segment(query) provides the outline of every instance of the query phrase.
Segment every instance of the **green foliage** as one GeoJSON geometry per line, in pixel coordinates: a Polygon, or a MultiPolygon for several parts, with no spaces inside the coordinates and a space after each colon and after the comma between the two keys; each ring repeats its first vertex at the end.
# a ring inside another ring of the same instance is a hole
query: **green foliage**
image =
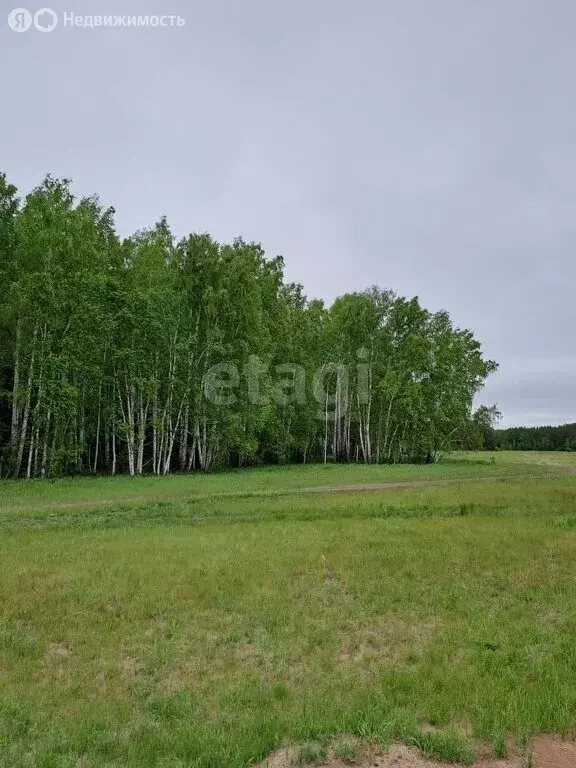
{"type": "Polygon", "coordinates": [[[339,297],[330,308],[306,298],[300,285],[285,282],[282,257],[268,258],[259,244],[236,239],[232,244],[217,243],[208,235],[191,234],[177,243],[165,218],[121,242],[114,229],[114,209],[103,207],[97,197],[75,199],[69,181],[47,177],[20,205],[14,188],[0,175],[0,268],[5,288],[0,314],[1,395],[0,400],[0,476],[29,477],[126,472],[133,475],[271,463],[322,461],[381,463],[417,462],[448,449],[470,417],[473,398],[496,365],[484,359],[471,331],[454,328],[446,312],[430,313],[415,298],[408,300],[377,288],[339,297]],[[233,383],[227,404],[211,396],[215,371],[233,383]]]}
{"type": "Polygon", "coordinates": [[[464,765],[472,764],[475,760],[475,752],[472,746],[459,734],[451,732],[437,731],[430,730],[421,732],[411,740],[412,744],[422,751],[425,756],[449,763],[458,763],[464,765]]]}
{"type": "Polygon", "coordinates": [[[495,435],[496,444],[499,448],[507,450],[538,451],[576,451],[576,423],[557,426],[527,427],[517,427],[497,431],[495,435]]]}
{"type": "Polygon", "coordinates": [[[319,764],[325,762],[326,758],[326,750],[323,745],[317,742],[308,742],[298,747],[294,762],[298,766],[319,764]]]}
{"type": "Polygon", "coordinates": [[[480,406],[460,433],[456,443],[465,450],[485,450],[492,451],[497,450],[520,451],[576,451],[576,423],[566,424],[558,426],[524,427],[516,427],[504,429],[496,428],[501,416],[496,406],[480,406]]]}
{"type": "Polygon", "coordinates": [[[332,753],[335,758],[348,762],[353,762],[357,755],[357,745],[356,741],[350,738],[341,737],[332,742],[331,749],[332,753]]]}

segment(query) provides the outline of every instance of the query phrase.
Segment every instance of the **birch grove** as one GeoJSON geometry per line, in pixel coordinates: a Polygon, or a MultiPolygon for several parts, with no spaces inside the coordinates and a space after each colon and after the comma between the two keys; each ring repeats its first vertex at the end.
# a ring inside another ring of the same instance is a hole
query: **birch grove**
{"type": "Polygon", "coordinates": [[[471,418],[472,400],[496,365],[482,356],[481,347],[470,331],[455,328],[446,312],[429,313],[418,301],[376,288],[340,297],[331,306],[305,297],[302,286],[286,282],[282,257],[267,258],[260,245],[239,240],[223,245],[204,234],[175,239],[166,220],[123,240],[116,233],[113,209],[104,207],[96,197],[76,200],[69,181],[48,177],[22,201],[18,192],[0,173],[0,353],[2,357],[0,412],[0,476],[26,479],[77,473],[138,474],[201,471],[260,463],[328,461],[392,462],[419,461],[449,448],[471,418]],[[228,371],[227,404],[207,396],[207,381],[217,369],[228,371]]]}

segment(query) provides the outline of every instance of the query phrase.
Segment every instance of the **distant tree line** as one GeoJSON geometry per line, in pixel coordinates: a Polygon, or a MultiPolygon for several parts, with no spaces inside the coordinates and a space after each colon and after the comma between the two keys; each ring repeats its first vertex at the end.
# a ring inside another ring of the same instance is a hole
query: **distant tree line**
{"type": "Polygon", "coordinates": [[[500,449],[531,451],[576,451],[576,422],[559,426],[523,427],[516,427],[496,431],[495,438],[496,444],[500,449]]]}
{"type": "Polygon", "coordinates": [[[457,439],[459,447],[466,450],[507,450],[530,451],[576,451],[576,423],[567,424],[559,426],[517,427],[502,429],[496,428],[501,416],[496,405],[491,406],[481,406],[473,413],[471,418],[457,439]]]}
{"type": "Polygon", "coordinates": [[[429,313],[415,298],[409,300],[376,288],[339,297],[330,307],[305,297],[302,286],[284,280],[282,257],[267,259],[260,245],[239,240],[221,245],[206,234],[191,234],[176,242],[166,220],[123,240],[116,234],[113,208],[104,208],[97,197],[74,199],[69,182],[48,177],[21,202],[15,187],[0,173],[0,474],[4,477],[41,477],[75,473],[164,473],[263,463],[319,461],[416,462],[453,446],[464,426],[470,422],[473,399],[496,365],[482,356],[481,346],[470,331],[455,328],[446,312],[429,313]]]}

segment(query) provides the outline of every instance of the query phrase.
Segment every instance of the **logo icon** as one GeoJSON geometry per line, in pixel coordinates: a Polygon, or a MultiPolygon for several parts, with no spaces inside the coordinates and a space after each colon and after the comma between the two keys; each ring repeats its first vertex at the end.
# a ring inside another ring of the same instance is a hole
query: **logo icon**
{"type": "Polygon", "coordinates": [[[54,30],[58,23],[58,17],[55,11],[49,8],[42,8],[36,12],[34,16],[34,24],[37,30],[41,32],[50,32],[54,30]]]}
{"type": "Polygon", "coordinates": [[[27,9],[21,8],[16,8],[9,13],[8,18],[8,24],[11,29],[16,32],[25,32],[29,30],[32,24],[33,20],[32,14],[27,9]]]}

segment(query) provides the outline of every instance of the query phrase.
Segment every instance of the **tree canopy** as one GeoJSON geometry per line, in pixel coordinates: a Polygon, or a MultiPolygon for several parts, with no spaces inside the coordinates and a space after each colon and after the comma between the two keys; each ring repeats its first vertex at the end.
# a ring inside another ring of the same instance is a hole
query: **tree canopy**
{"type": "Polygon", "coordinates": [[[517,427],[499,430],[495,431],[494,438],[496,447],[509,450],[564,451],[576,451],[576,423],[557,426],[517,427]]]}
{"type": "Polygon", "coordinates": [[[205,234],[191,234],[177,241],[166,219],[123,240],[116,233],[113,210],[95,197],[75,199],[69,180],[48,177],[22,201],[4,174],[0,174],[0,352],[2,367],[0,398],[0,473],[5,477],[41,477],[72,473],[139,473],[202,470],[261,462],[330,461],[398,462],[419,461],[450,447],[470,419],[473,399],[497,364],[483,357],[481,346],[470,331],[454,327],[447,312],[430,313],[418,302],[375,287],[339,297],[331,306],[306,298],[301,285],[286,282],[282,257],[268,258],[259,244],[238,239],[226,245],[205,234]]]}

